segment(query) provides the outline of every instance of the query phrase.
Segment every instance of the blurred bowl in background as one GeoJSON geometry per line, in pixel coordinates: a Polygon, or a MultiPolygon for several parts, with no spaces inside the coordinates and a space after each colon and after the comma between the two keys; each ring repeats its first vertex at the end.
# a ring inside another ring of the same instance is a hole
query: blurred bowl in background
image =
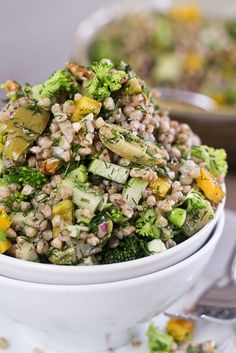
{"type": "MultiPolygon", "coordinates": [[[[235,157],[236,151],[236,112],[231,108],[223,108],[219,111],[215,109],[214,102],[211,98],[207,97],[203,106],[198,104],[199,100],[195,101],[194,98],[190,103],[186,99],[186,95],[195,95],[190,92],[186,92],[182,93],[183,99],[181,102],[181,90],[178,94],[178,99],[171,99],[167,92],[164,91],[160,100],[162,106],[170,110],[172,118],[188,123],[192,128],[201,138],[204,143],[216,147],[225,148],[228,153],[230,168],[236,170],[236,161],[235,157]]],[[[162,13],[166,13],[174,3],[175,6],[187,2],[184,0],[152,0],[144,2],[139,0],[135,2],[128,0],[111,5],[110,7],[102,8],[82,21],[79,25],[76,32],[74,43],[72,50],[72,58],[85,65],[89,64],[89,48],[94,39],[103,27],[114,20],[119,19],[128,14],[140,13],[153,11],[162,13]]],[[[213,17],[221,19],[230,19],[235,18],[236,10],[236,4],[234,0],[227,0],[225,4],[211,0],[207,1],[199,0],[193,2],[198,5],[205,17],[213,17]]]]}

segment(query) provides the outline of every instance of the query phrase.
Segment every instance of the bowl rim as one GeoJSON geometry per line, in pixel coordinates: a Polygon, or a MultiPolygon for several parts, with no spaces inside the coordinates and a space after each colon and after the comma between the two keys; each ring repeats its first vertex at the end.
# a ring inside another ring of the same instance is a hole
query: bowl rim
{"type": "MultiPolygon", "coordinates": [[[[126,269],[129,270],[136,267],[145,266],[150,264],[158,259],[160,261],[168,256],[174,255],[177,251],[181,251],[181,249],[186,247],[195,240],[201,237],[203,233],[207,232],[209,228],[213,225],[217,223],[220,217],[223,212],[226,200],[226,196],[222,201],[217,207],[214,218],[202,228],[192,236],[187,239],[181,243],[160,253],[158,253],[142,258],[124,262],[111,264],[95,265],[88,266],[84,265],[71,266],[50,264],[32,262],[19,259],[4,254],[0,254],[0,264],[3,263],[9,266],[17,266],[17,270],[23,270],[27,271],[28,269],[37,271],[37,270],[48,273],[50,271],[51,275],[56,273],[61,275],[68,274],[66,275],[80,274],[87,275],[87,276],[95,274],[98,275],[105,272],[114,272],[126,269]]],[[[223,190],[226,191],[225,184],[223,185],[223,190]]]]}
{"type": "Polygon", "coordinates": [[[98,292],[99,291],[104,291],[104,288],[111,290],[118,288],[124,287],[128,288],[141,285],[154,280],[158,279],[158,277],[168,276],[175,271],[179,270],[179,271],[189,265],[194,260],[204,255],[213,246],[217,244],[222,234],[224,228],[225,220],[225,212],[223,212],[216,226],[215,226],[213,235],[211,237],[200,250],[195,253],[184,260],[174,265],[159,271],[154,272],[149,274],[138,277],[123,280],[119,281],[95,284],[75,285],[60,285],[40,283],[30,282],[14,279],[8,277],[0,276],[0,285],[6,284],[12,287],[18,286],[24,289],[31,289],[37,291],[48,291],[52,292],[65,291],[70,293],[79,291],[86,292],[89,290],[98,292]]]}

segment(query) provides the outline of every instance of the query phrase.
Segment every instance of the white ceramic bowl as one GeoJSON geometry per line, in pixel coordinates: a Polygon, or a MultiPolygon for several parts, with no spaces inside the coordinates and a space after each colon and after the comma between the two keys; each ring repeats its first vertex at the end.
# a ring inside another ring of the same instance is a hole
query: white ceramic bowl
{"type": "Polygon", "coordinates": [[[210,240],[198,251],[187,259],[167,269],[134,279],[94,285],[56,285],[40,284],[20,281],[0,276],[1,299],[0,304],[1,315],[5,315],[25,326],[31,328],[28,337],[34,338],[40,343],[54,349],[57,353],[61,351],[81,353],[101,352],[107,348],[107,344],[114,347],[124,344],[127,339],[127,330],[137,324],[148,320],[164,310],[172,304],[195,283],[211,257],[220,238],[224,224],[224,215],[223,213],[210,240]]]}
{"type": "Polygon", "coordinates": [[[0,255],[0,275],[20,280],[32,282],[54,284],[90,284],[103,283],[128,279],[141,276],[167,268],[174,265],[190,256],[202,247],[209,237],[213,229],[223,212],[225,200],[218,206],[214,219],[210,221],[207,225],[190,238],[178,245],[163,252],[147,257],[127,262],[117,264],[107,265],[81,266],[61,266],[49,264],[44,264],[28,262],[14,258],[9,257],[5,255],[0,255]]]}

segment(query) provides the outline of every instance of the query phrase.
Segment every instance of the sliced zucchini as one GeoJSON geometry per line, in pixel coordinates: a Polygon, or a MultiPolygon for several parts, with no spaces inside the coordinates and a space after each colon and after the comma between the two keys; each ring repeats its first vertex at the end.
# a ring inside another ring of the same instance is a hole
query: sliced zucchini
{"type": "Polygon", "coordinates": [[[16,245],[15,254],[16,258],[21,259],[27,261],[35,262],[39,262],[38,256],[37,253],[35,246],[31,243],[21,238],[20,242],[16,245]]]}
{"type": "Polygon", "coordinates": [[[18,107],[14,113],[12,119],[1,125],[1,133],[7,133],[7,137],[3,147],[3,157],[7,159],[12,159],[17,161],[19,158],[44,130],[46,127],[49,120],[49,113],[42,109],[36,112],[29,108],[25,107],[18,107]]]}
{"type": "Polygon", "coordinates": [[[159,253],[165,251],[167,249],[164,242],[162,240],[158,239],[155,239],[149,242],[148,243],[148,250],[153,254],[159,253]]]}
{"type": "Polygon", "coordinates": [[[14,212],[10,214],[10,217],[13,225],[23,230],[24,229],[26,225],[32,227],[36,226],[35,225],[35,216],[33,211],[32,211],[27,214],[25,214],[22,212],[14,212]]]}
{"type": "Polygon", "coordinates": [[[205,206],[204,208],[200,208],[194,212],[187,213],[186,219],[182,228],[183,231],[186,236],[190,237],[202,228],[214,218],[214,211],[209,201],[205,200],[205,206]]]}
{"type": "Polygon", "coordinates": [[[67,176],[67,178],[74,180],[76,180],[83,183],[87,181],[88,178],[87,171],[86,167],[84,165],[80,165],[79,167],[71,171],[67,176]]]}
{"type": "Polygon", "coordinates": [[[177,227],[182,227],[185,222],[187,214],[187,211],[185,209],[179,208],[175,208],[169,213],[168,218],[169,222],[177,227]]]}
{"type": "Polygon", "coordinates": [[[150,141],[146,141],[137,136],[133,134],[128,130],[121,127],[117,125],[111,124],[106,124],[100,128],[99,132],[99,136],[101,141],[105,147],[122,157],[127,159],[132,162],[136,164],[148,166],[153,165],[161,165],[164,163],[164,159],[168,154],[163,150],[150,141]]]}
{"type": "Polygon", "coordinates": [[[138,205],[139,202],[142,196],[143,191],[145,190],[148,184],[149,183],[141,179],[135,178],[131,178],[128,183],[127,186],[123,191],[123,196],[126,201],[131,205],[133,206],[138,205]]]}
{"type": "Polygon", "coordinates": [[[70,188],[73,190],[73,194],[72,199],[74,204],[75,204],[81,208],[85,208],[91,210],[91,211],[95,211],[102,200],[103,199],[103,195],[95,192],[91,189],[81,190],[71,179],[67,178],[61,182],[60,187],[61,187],[65,186],[70,188]]]}
{"type": "Polygon", "coordinates": [[[58,265],[75,265],[79,262],[78,261],[76,254],[76,250],[73,248],[69,248],[65,250],[62,250],[54,249],[49,257],[49,261],[53,264],[58,265]]]}
{"type": "Polygon", "coordinates": [[[96,159],[91,162],[91,163],[88,169],[89,171],[90,172],[96,175],[98,175],[112,181],[123,184],[127,181],[129,174],[129,169],[121,166],[116,165],[112,163],[106,162],[100,159],[96,159]]]}

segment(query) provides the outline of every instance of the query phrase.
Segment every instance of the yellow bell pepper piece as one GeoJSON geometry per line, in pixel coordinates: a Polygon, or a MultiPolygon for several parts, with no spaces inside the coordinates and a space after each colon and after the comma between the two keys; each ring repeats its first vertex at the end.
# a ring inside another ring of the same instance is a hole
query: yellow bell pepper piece
{"type": "Polygon", "coordinates": [[[199,8],[197,5],[193,4],[183,4],[185,5],[181,5],[173,6],[171,10],[170,11],[170,17],[175,20],[179,21],[188,22],[195,22],[199,21],[201,17],[201,13],[199,8]]]}
{"type": "Polygon", "coordinates": [[[11,223],[11,219],[4,210],[0,209],[0,230],[5,231],[10,227],[11,223]]]}
{"type": "Polygon", "coordinates": [[[60,215],[64,221],[73,223],[74,213],[74,206],[71,200],[64,200],[53,206],[53,212],[52,210],[53,216],[58,215],[60,215]]]}
{"type": "MultiPolygon", "coordinates": [[[[74,219],[74,206],[71,200],[64,200],[59,203],[53,206],[53,212],[52,210],[53,216],[60,215],[65,222],[72,223],[74,219]]],[[[55,238],[59,235],[60,229],[59,227],[55,227],[53,230],[53,237],[55,238]]]]}
{"type": "Polygon", "coordinates": [[[181,319],[170,319],[167,324],[166,330],[169,335],[173,337],[174,341],[175,341],[182,344],[191,339],[193,334],[194,329],[194,325],[192,321],[181,319]]]}
{"type": "Polygon", "coordinates": [[[76,107],[75,111],[72,116],[71,121],[74,122],[80,121],[83,117],[91,113],[95,114],[93,115],[98,115],[101,109],[102,105],[102,103],[95,100],[89,97],[83,97],[76,101],[76,107]]]}
{"type": "Polygon", "coordinates": [[[156,194],[158,196],[162,197],[166,197],[165,196],[168,192],[171,187],[172,182],[171,181],[169,178],[165,177],[160,177],[153,181],[149,184],[150,189],[154,192],[152,193],[156,194]]]}
{"type": "Polygon", "coordinates": [[[197,186],[203,191],[205,195],[208,199],[216,204],[217,204],[224,198],[225,194],[225,193],[221,188],[216,182],[216,181],[209,171],[204,168],[200,168],[200,177],[196,179],[197,186]]]}
{"type": "Polygon", "coordinates": [[[4,253],[11,248],[12,245],[11,242],[7,239],[3,240],[0,240],[0,254],[3,254],[4,253]]]}

